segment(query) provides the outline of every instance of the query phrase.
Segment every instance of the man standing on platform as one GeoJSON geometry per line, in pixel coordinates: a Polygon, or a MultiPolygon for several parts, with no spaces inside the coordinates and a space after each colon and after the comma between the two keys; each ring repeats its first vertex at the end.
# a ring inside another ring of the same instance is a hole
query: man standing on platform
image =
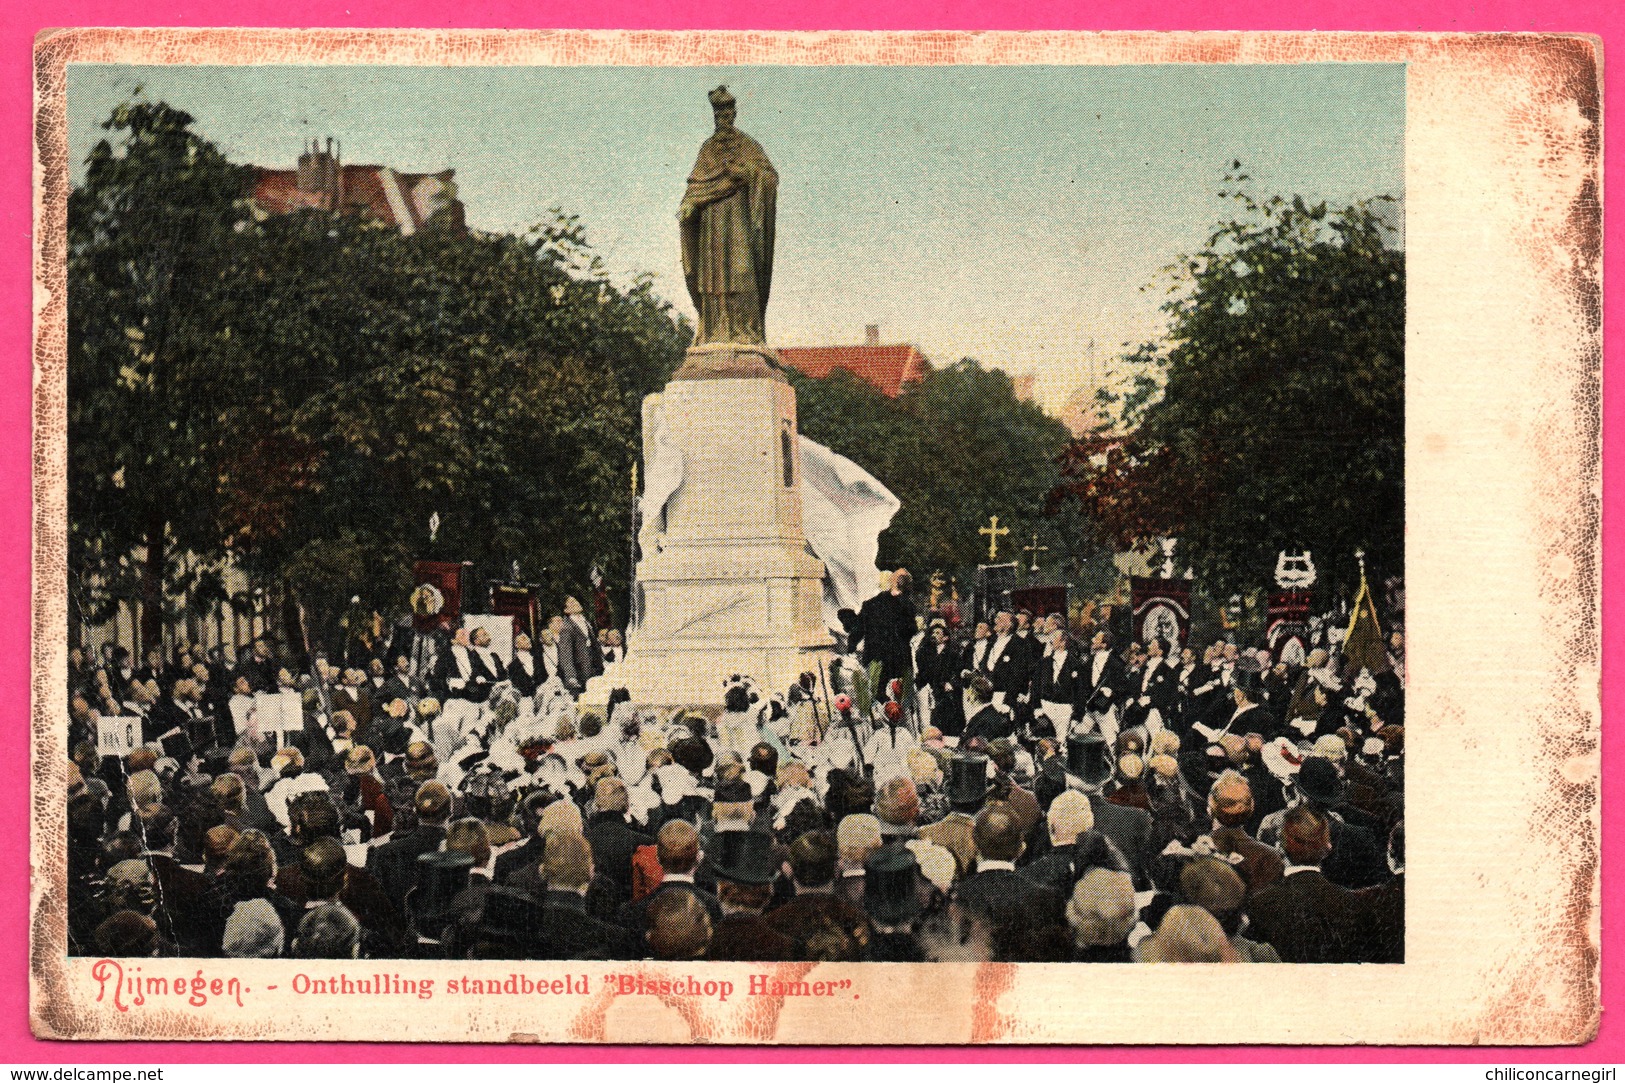
{"type": "Polygon", "coordinates": [[[560,676],[566,688],[575,696],[579,696],[589,680],[603,671],[602,657],[597,648],[596,634],[584,614],[582,604],[575,597],[567,597],[564,602],[564,617],[558,639],[560,676]]]}

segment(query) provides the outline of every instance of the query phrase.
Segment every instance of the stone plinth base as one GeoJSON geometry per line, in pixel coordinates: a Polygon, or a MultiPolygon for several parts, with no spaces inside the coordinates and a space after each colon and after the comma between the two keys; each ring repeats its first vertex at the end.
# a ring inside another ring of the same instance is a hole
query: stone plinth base
{"type": "MultiPolygon", "coordinates": [[[[720,703],[726,677],[747,674],[769,692],[787,690],[801,674],[825,662],[832,641],[822,622],[823,564],[808,552],[802,522],[801,473],[794,393],[766,347],[732,345],[693,348],[664,392],[644,402],[644,433],[663,433],[663,455],[682,458],[682,484],[667,502],[659,523],[645,523],[640,538],[644,556],[635,569],[641,620],[628,634],[626,661],[588,685],[583,703],[603,704],[614,687],[627,687],[635,705],[680,706],[720,703]]],[[[657,476],[656,449],[645,448],[646,477],[657,476]]]]}

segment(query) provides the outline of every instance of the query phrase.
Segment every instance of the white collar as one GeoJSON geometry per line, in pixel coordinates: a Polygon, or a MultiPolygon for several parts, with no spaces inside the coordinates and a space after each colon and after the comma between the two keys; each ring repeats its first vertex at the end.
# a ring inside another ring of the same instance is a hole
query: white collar
{"type": "Polygon", "coordinates": [[[1015,868],[1015,862],[982,858],[978,860],[977,871],[982,872],[1001,870],[1014,872],[1015,868]]]}
{"type": "Polygon", "coordinates": [[[1284,866],[1283,877],[1289,877],[1298,873],[1311,872],[1321,872],[1320,866],[1308,865],[1296,865],[1288,863],[1284,866]]]}
{"type": "Polygon", "coordinates": [[[662,883],[683,883],[692,884],[696,881],[693,873],[664,873],[662,879],[662,883]]]}

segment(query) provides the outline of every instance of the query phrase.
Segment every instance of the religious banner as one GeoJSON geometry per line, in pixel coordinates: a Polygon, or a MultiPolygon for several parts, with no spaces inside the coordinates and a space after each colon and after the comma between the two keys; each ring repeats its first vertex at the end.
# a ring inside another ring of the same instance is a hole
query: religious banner
{"type": "Polygon", "coordinates": [[[1309,616],[1311,605],[1311,593],[1306,590],[1277,590],[1269,593],[1267,615],[1266,642],[1276,662],[1284,661],[1290,665],[1302,665],[1307,651],[1309,636],[1309,616]]]}
{"type": "Polygon", "coordinates": [[[1026,609],[1032,614],[1035,620],[1052,613],[1067,614],[1068,587],[1064,585],[1026,587],[1014,589],[1009,592],[1010,606],[1016,610],[1026,609]]]}
{"type": "Polygon", "coordinates": [[[991,621],[995,613],[1006,605],[1017,582],[1017,566],[1014,562],[994,565],[979,565],[977,589],[975,593],[975,608],[978,621],[991,621]]]}
{"type": "Polygon", "coordinates": [[[539,622],[539,601],[536,587],[509,583],[492,582],[490,586],[491,610],[493,614],[511,617],[513,636],[524,633],[534,640],[539,622]]]}
{"type": "Polygon", "coordinates": [[[411,595],[411,605],[414,629],[421,632],[429,631],[437,627],[454,625],[460,616],[462,603],[464,565],[453,562],[419,560],[414,563],[413,572],[414,588],[411,595]]]}
{"type": "Polygon", "coordinates": [[[1138,642],[1147,642],[1154,637],[1172,643],[1177,648],[1183,646],[1190,634],[1190,584],[1189,580],[1133,576],[1130,580],[1134,638],[1138,642]]]}

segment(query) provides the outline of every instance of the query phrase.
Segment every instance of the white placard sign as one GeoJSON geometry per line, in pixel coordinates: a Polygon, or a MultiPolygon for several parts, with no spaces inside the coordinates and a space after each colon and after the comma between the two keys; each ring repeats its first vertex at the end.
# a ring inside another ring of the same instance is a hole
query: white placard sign
{"type": "Polygon", "coordinates": [[[228,705],[236,733],[240,735],[247,731],[252,716],[255,709],[255,700],[252,695],[232,695],[228,705]]]}
{"type": "Polygon", "coordinates": [[[142,718],[132,716],[128,717],[99,717],[97,721],[97,746],[99,756],[124,757],[135,750],[141,742],[143,723],[142,718]]]}
{"type": "Polygon", "coordinates": [[[285,733],[302,731],[304,724],[301,695],[296,691],[283,691],[274,693],[264,692],[256,694],[254,709],[260,733],[281,732],[285,733]]]}

